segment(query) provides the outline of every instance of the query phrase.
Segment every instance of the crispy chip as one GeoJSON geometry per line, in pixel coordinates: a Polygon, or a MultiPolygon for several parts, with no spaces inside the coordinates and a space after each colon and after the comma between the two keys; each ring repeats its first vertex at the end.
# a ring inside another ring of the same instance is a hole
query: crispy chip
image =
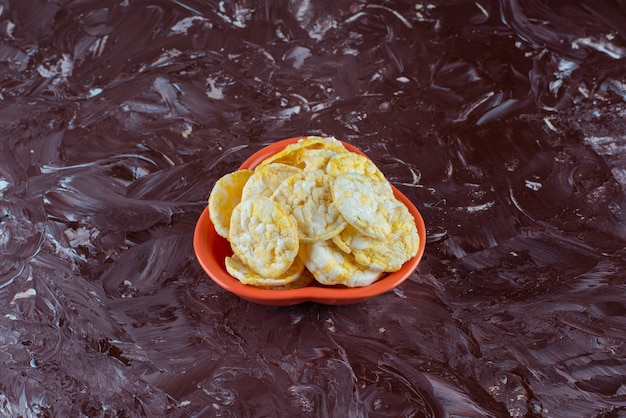
{"type": "MultiPolygon", "coordinates": [[[[245,284],[262,287],[271,287],[276,288],[290,285],[298,280],[306,267],[299,257],[295,258],[291,266],[282,274],[275,278],[268,278],[260,275],[253,270],[237,256],[233,255],[232,257],[226,257],[225,262],[226,268],[229,274],[245,284]]],[[[302,284],[301,280],[296,286],[302,284]]]]}
{"type": "Polygon", "coordinates": [[[337,153],[348,152],[347,150],[340,141],[333,137],[329,137],[309,136],[286,146],[283,150],[269,157],[259,164],[259,167],[268,164],[275,162],[281,162],[290,165],[296,165],[296,160],[300,152],[304,149],[325,149],[333,151],[337,153]]]}
{"type": "Polygon", "coordinates": [[[347,222],[362,233],[373,238],[382,239],[391,232],[392,225],[391,214],[388,206],[383,204],[383,202],[395,199],[390,184],[385,181],[379,181],[358,173],[347,173],[339,176],[331,183],[332,199],[335,206],[347,222]]]}
{"type": "Polygon", "coordinates": [[[272,163],[257,168],[248,180],[243,188],[241,195],[242,200],[255,196],[271,197],[274,192],[281,182],[292,175],[296,174],[303,171],[302,169],[289,165],[281,163],[272,163]]]}
{"type": "Polygon", "coordinates": [[[329,175],[336,177],[346,173],[358,173],[377,180],[385,182],[386,180],[385,176],[375,164],[368,158],[362,155],[351,152],[336,155],[327,162],[326,171],[329,175]]]}
{"type": "Polygon", "coordinates": [[[298,234],[301,242],[310,242],[326,240],[337,234],[346,226],[346,222],[336,208],[332,201],[331,188],[332,177],[326,175],[322,169],[313,171],[304,171],[290,177],[281,183],[272,196],[273,199],[295,218],[298,226],[298,234]]]}
{"type": "Polygon", "coordinates": [[[338,155],[346,154],[348,153],[338,153],[329,149],[303,148],[294,152],[293,161],[293,165],[302,169],[312,171],[310,170],[326,169],[329,161],[334,157],[338,155]]]}
{"type": "Polygon", "coordinates": [[[359,233],[355,228],[348,224],[340,233],[336,235],[331,238],[332,242],[342,251],[348,254],[352,254],[352,249],[349,244],[349,243],[344,240],[344,237],[349,237],[352,232],[347,233],[349,234],[344,234],[345,229],[349,229],[355,233],[359,233]]]}
{"type": "Polygon", "coordinates": [[[234,208],[241,200],[242,190],[245,184],[254,172],[251,170],[239,170],[225,175],[216,182],[209,196],[208,202],[209,216],[217,233],[224,238],[228,238],[228,233],[231,215],[234,208]]]}
{"type": "Polygon", "coordinates": [[[285,290],[302,288],[307,286],[311,284],[315,279],[311,272],[304,268],[304,269],[297,279],[290,283],[284,285],[272,286],[267,286],[268,289],[277,290],[285,290]]]}
{"type": "Polygon", "coordinates": [[[302,244],[300,254],[307,268],[313,275],[318,282],[325,285],[343,285],[349,287],[358,287],[370,285],[381,277],[384,273],[378,270],[365,267],[357,263],[351,255],[343,252],[336,247],[331,240],[319,242],[302,244]]]}
{"type": "Polygon", "coordinates": [[[265,197],[253,197],[241,201],[235,208],[232,213],[229,232],[229,240],[234,253],[257,274],[267,278],[276,278],[285,272],[292,264],[298,252],[299,247],[298,232],[295,220],[277,203],[265,197]]]}
{"type": "Polygon", "coordinates": [[[343,252],[347,248],[359,264],[378,270],[393,272],[399,270],[403,264],[418,253],[419,237],[413,216],[402,202],[396,200],[384,203],[390,207],[392,226],[391,232],[381,240],[367,236],[350,226],[344,229],[337,237],[333,237],[333,241],[343,252]]]}

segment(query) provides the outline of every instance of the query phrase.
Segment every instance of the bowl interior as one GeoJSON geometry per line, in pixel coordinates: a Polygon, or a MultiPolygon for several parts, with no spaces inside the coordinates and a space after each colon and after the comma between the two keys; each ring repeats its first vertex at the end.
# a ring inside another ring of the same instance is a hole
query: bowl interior
{"type": "MultiPolygon", "coordinates": [[[[204,209],[196,225],[194,236],[194,248],[198,261],[208,275],[221,287],[247,300],[266,305],[283,306],[299,304],[307,301],[335,305],[357,303],[391,290],[407,279],[416,268],[424,252],[426,240],[426,234],[424,222],[419,212],[408,198],[392,186],[394,195],[405,204],[415,219],[418,233],[420,240],[417,254],[403,265],[400,270],[388,274],[369,286],[350,288],[335,286],[325,286],[315,283],[305,288],[281,290],[271,290],[243,284],[228,274],[225,265],[225,257],[232,255],[232,250],[228,241],[217,234],[209,217],[208,207],[204,209]]],[[[297,137],[276,142],[260,150],[252,155],[241,165],[239,169],[253,169],[265,159],[281,150],[289,144],[297,141],[303,137],[297,137]]],[[[364,155],[361,151],[349,144],[344,143],[347,149],[364,155]]]]}

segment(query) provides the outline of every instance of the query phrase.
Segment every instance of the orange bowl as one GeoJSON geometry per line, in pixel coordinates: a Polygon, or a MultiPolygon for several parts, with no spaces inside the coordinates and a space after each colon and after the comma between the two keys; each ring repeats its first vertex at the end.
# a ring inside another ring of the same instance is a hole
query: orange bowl
{"type": "MultiPolygon", "coordinates": [[[[246,300],[264,305],[281,306],[295,305],[306,302],[313,302],[332,305],[354,304],[371,298],[391,290],[403,282],[413,273],[422,257],[425,249],[426,237],[425,225],[422,216],[409,199],[392,186],[395,197],[405,204],[414,217],[420,241],[417,254],[403,265],[400,270],[390,273],[368,286],[351,288],[336,286],[324,286],[316,283],[303,288],[280,290],[271,290],[244,284],[229,274],[225,267],[225,258],[233,253],[229,242],[217,234],[209,217],[208,207],[204,209],[196,225],[194,236],[194,249],[199,263],[212,280],[224,289],[233,293],[246,300]]],[[[241,165],[239,169],[253,169],[264,160],[285,148],[288,145],[306,137],[297,137],[279,141],[261,149],[252,155],[241,165]]],[[[344,146],[350,151],[365,155],[359,150],[350,144],[343,142],[344,146]]]]}

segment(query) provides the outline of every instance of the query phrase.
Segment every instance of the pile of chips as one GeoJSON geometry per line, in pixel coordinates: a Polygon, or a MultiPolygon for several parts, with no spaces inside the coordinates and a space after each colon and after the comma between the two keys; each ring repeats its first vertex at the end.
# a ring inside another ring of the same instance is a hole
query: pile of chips
{"type": "Polygon", "coordinates": [[[419,240],[415,220],[407,207],[394,196],[391,185],[375,164],[365,156],[347,150],[342,142],[332,137],[311,136],[290,144],[281,151],[266,159],[253,170],[243,169],[227,174],[217,181],[208,199],[209,215],[217,233],[230,242],[234,254],[224,261],[229,274],[245,284],[275,289],[289,289],[307,286],[314,281],[324,285],[341,285],[349,287],[367,286],[388,273],[396,271],[418,252],[419,240]]]}

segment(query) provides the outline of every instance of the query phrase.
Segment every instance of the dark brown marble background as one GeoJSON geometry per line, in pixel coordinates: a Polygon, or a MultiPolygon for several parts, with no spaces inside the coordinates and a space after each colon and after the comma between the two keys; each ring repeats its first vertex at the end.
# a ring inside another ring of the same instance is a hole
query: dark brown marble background
{"type": "Polygon", "coordinates": [[[475,1],[399,1],[1,0],[0,17],[0,416],[193,417],[613,417],[626,416],[626,224],[626,105],[626,4],[622,1],[479,0],[475,1]],[[243,301],[219,288],[201,270],[192,252],[192,232],[214,182],[263,146],[279,139],[306,134],[333,135],[364,150],[421,211],[428,227],[428,243],[423,261],[409,280],[395,290],[361,304],[338,307],[310,304],[284,308],[266,307],[243,301]]]}

